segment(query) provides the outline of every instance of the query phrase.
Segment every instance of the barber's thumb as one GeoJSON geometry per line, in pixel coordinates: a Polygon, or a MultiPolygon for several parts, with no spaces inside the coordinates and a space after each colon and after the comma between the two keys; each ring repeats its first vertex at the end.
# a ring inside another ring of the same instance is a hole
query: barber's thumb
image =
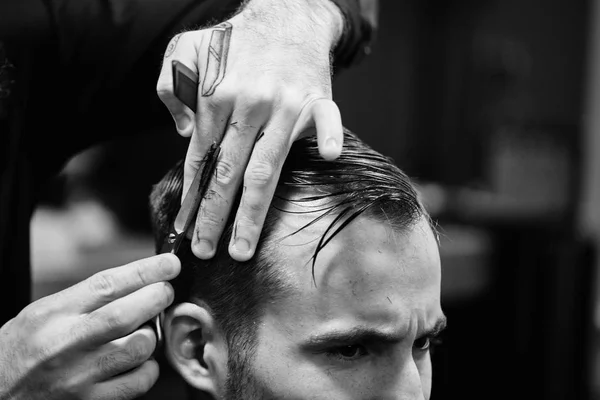
{"type": "Polygon", "coordinates": [[[309,115],[305,114],[304,118],[308,117],[308,126],[313,126],[316,130],[319,153],[325,160],[334,160],[341,154],[343,143],[343,128],[340,111],[334,101],[326,98],[313,100],[304,111],[309,115]]]}

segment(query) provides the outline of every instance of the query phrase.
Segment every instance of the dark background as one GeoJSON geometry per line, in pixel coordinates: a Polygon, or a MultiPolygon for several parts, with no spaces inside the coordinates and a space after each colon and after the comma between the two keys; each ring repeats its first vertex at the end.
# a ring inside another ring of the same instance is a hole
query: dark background
{"type": "MultiPolygon", "coordinates": [[[[434,369],[433,399],[595,399],[597,329],[594,323],[596,250],[589,236],[577,228],[581,202],[584,92],[591,5],[582,0],[380,1],[379,30],[371,55],[351,70],[343,71],[334,81],[334,98],[341,108],[344,124],[381,152],[392,157],[421,185],[423,197],[442,234],[443,307],[450,321],[441,346],[433,353],[434,369]]],[[[103,268],[152,253],[146,205],[149,188],[185,151],[186,141],[178,137],[172,127],[157,127],[155,131],[140,132],[140,137],[103,146],[76,159],[48,191],[44,207],[34,220],[34,266],[38,277],[33,291],[37,297],[50,293],[103,268]],[[59,273],[52,273],[52,250],[36,247],[36,227],[73,208],[73,204],[98,201],[114,218],[116,236],[96,235],[74,252],[86,259],[86,268],[73,272],[62,261],[59,273]]]]}
{"type": "Polygon", "coordinates": [[[592,317],[595,251],[585,236],[579,235],[576,224],[581,167],[582,106],[590,6],[586,1],[553,0],[476,1],[390,1],[381,3],[381,28],[371,58],[337,80],[335,94],[348,128],[369,134],[368,141],[382,151],[393,154],[399,165],[434,191],[433,200],[443,198],[432,211],[447,239],[442,243],[443,298],[442,303],[450,322],[443,344],[434,355],[433,399],[586,399],[594,397],[592,367],[595,333],[592,317]]]}

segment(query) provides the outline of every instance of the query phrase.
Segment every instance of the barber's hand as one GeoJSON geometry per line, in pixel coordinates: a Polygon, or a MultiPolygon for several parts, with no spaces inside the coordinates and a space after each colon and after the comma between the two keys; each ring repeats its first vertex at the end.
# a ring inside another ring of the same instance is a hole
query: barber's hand
{"type": "Polygon", "coordinates": [[[293,0],[251,0],[244,10],[229,20],[212,28],[182,33],[173,38],[167,49],[157,87],[158,95],[173,115],[179,134],[191,137],[185,163],[184,192],[188,189],[201,160],[213,142],[222,143],[222,149],[215,176],[199,211],[192,248],[196,256],[206,260],[214,255],[238,189],[244,187],[229,248],[230,255],[239,261],[249,260],[254,253],[263,224],[277,184],[281,169],[292,143],[302,135],[317,133],[320,154],[327,159],[337,159],[342,149],[343,131],[340,113],[332,99],[330,53],[342,31],[343,23],[341,12],[330,0],[303,1],[293,0]],[[171,65],[174,59],[199,73],[198,100],[196,114],[176,98],[173,92],[171,65]]]}
{"type": "Polygon", "coordinates": [[[173,289],[167,281],[178,275],[180,268],[179,260],[173,255],[160,255],[123,266],[103,271],[65,290],[32,303],[13,319],[0,328],[0,400],[73,399],[132,399],[148,391],[159,377],[158,365],[151,357],[156,344],[156,337],[152,327],[142,325],[165,309],[173,301],[173,289]]]}

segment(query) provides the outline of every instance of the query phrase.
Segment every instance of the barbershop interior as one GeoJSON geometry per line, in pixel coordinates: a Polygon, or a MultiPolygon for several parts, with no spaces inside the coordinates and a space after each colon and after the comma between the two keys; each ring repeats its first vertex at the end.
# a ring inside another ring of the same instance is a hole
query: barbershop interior
{"type": "MultiPolygon", "coordinates": [[[[384,0],[379,3],[377,33],[368,55],[352,68],[339,71],[334,78],[333,96],[341,111],[343,123],[376,150],[390,157],[415,181],[421,198],[439,232],[442,270],[441,304],[449,323],[432,355],[433,374],[432,399],[490,399],[600,400],[600,0],[384,0]]],[[[47,186],[32,222],[33,300],[55,293],[102,270],[155,254],[147,204],[150,190],[170,166],[185,155],[188,140],[177,135],[172,124],[143,129],[136,138],[118,139],[87,150],[68,161],[62,173],[47,186]]],[[[167,381],[176,379],[165,373],[146,398],[186,398],[167,381]]]]}

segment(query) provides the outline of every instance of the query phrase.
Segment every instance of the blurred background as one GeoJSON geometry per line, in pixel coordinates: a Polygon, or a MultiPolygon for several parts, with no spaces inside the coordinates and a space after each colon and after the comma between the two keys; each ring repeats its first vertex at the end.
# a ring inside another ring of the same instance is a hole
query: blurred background
{"type": "MultiPolygon", "coordinates": [[[[433,353],[434,371],[433,399],[600,399],[600,260],[600,80],[600,0],[380,0],[379,30],[369,58],[334,79],[334,97],[341,108],[344,124],[378,150],[391,157],[414,178],[442,236],[442,305],[450,321],[441,346],[433,353]]],[[[184,156],[187,142],[177,135],[172,125],[141,132],[137,138],[118,140],[89,150],[72,159],[48,189],[32,221],[32,239],[35,299],[55,292],[98,271],[154,254],[147,207],[148,192],[174,162],[184,156]]]]}

